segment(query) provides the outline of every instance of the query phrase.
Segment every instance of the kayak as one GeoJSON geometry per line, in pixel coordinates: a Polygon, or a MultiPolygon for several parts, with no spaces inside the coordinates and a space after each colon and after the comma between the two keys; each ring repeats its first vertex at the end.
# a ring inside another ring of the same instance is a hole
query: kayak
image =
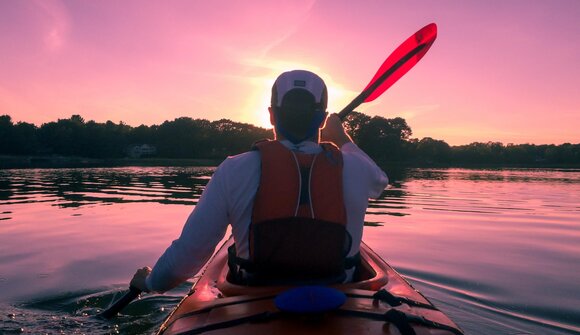
{"type": "Polygon", "coordinates": [[[419,292],[363,242],[360,249],[361,261],[353,282],[324,286],[251,286],[239,285],[228,280],[228,247],[234,243],[231,236],[218,250],[209,262],[187,296],[175,308],[161,326],[158,335],[213,334],[401,334],[405,335],[440,334],[463,334],[459,327],[419,292]]]}

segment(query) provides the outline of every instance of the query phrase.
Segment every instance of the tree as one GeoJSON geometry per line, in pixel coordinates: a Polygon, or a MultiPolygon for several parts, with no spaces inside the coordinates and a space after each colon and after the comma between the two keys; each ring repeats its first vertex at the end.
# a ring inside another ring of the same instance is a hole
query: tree
{"type": "Polygon", "coordinates": [[[28,123],[24,122],[18,122],[13,129],[12,139],[14,146],[12,149],[12,153],[16,154],[29,155],[34,154],[37,152],[39,145],[37,137],[37,132],[38,128],[33,124],[28,123]]]}
{"type": "Polygon", "coordinates": [[[387,119],[379,116],[374,116],[367,122],[363,124],[357,132],[357,144],[374,159],[381,162],[392,161],[399,161],[409,157],[409,153],[405,150],[406,142],[412,134],[412,131],[404,119],[400,118],[387,119]]]}
{"type": "Polygon", "coordinates": [[[125,150],[128,144],[128,140],[131,127],[128,126],[122,123],[116,124],[110,120],[103,124],[92,121],[85,123],[83,141],[83,151],[82,156],[85,156],[95,158],[123,157],[125,154],[125,150]]]}
{"type": "Polygon", "coordinates": [[[426,137],[417,142],[416,151],[417,157],[420,161],[433,162],[448,162],[451,154],[451,147],[445,142],[440,140],[436,140],[430,137],[426,137]]]}
{"type": "Polygon", "coordinates": [[[67,119],[60,119],[56,122],[47,123],[42,125],[39,132],[39,136],[41,140],[46,147],[50,148],[53,153],[64,155],[82,155],[85,146],[84,131],[85,126],[83,118],[78,115],[74,115],[67,119]]]}
{"type": "Polygon", "coordinates": [[[580,163],[580,144],[565,143],[559,146],[551,146],[545,150],[545,158],[548,162],[553,163],[576,164],[580,163]]]}
{"type": "Polygon", "coordinates": [[[350,135],[354,142],[358,143],[360,135],[362,129],[370,123],[371,117],[359,112],[353,111],[346,117],[343,123],[346,131],[350,135]]]}
{"type": "Polygon", "coordinates": [[[13,136],[13,130],[14,126],[12,120],[12,118],[8,115],[0,115],[0,154],[12,154],[12,148],[14,147],[14,143],[12,142],[13,136]]]}
{"type": "Polygon", "coordinates": [[[250,149],[255,141],[272,137],[272,133],[266,129],[257,127],[250,124],[236,122],[226,119],[222,119],[211,123],[214,131],[212,144],[214,144],[213,149],[215,155],[225,157],[225,156],[238,154],[246,151],[250,149]]]}

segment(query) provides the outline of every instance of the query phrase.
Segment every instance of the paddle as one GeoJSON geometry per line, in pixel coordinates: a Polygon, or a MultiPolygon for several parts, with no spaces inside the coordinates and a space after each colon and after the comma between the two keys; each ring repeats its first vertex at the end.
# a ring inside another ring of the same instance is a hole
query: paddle
{"type": "Polygon", "coordinates": [[[110,307],[99,314],[98,316],[106,319],[110,319],[114,317],[132,301],[138,297],[141,293],[141,290],[131,285],[128,292],[126,293],[110,307]]]}
{"type": "Polygon", "coordinates": [[[396,49],[391,53],[365,88],[358,96],[338,113],[339,118],[342,120],[362,103],[372,101],[378,97],[383,93],[414,66],[427,52],[437,37],[437,27],[435,23],[431,23],[421,29],[407,39],[396,49]]]}

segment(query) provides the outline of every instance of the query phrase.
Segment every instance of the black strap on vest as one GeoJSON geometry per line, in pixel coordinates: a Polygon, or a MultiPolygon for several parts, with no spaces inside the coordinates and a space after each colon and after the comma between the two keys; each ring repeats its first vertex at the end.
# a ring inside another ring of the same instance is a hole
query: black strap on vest
{"type": "Polygon", "coordinates": [[[310,174],[311,166],[309,167],[300,167],[299,171],[300,175],[300,179],[301,185],[300,190],[299,203],[300,205],[309,204],[310,202],[310,194],[309,190],[310,180],[310,174]]]}
{"type": "MultiPolygon", "coordinates": [[[[251,286],[262,285],[297,284],[333,284],[343,282],[346,277],[344,273],[336,277],[307,280],[296,282],[291,280],[286,282],[284,279],[271,280],[258,277],[253,275],[256,269],[255,264],[250,260],[239,257],[236,252],[235,243],[228,248],[228,262],[229,274],[228,279],[233,283],[251,286]]],[[[360,265],[361,259],[360,252],[352,256],[344,258],[344,270],[355,269],[360,265]]]]}
{"type": "Polygon", "coordinates": [[[238,279],[239,271],[241,270],[250,271],[254,271],[254,266],[252,261],[237,256],[235,245],[234,244],[227,248],[228,254],[228,266],[231,274],[234,275],[234,279],[238,279]]]}

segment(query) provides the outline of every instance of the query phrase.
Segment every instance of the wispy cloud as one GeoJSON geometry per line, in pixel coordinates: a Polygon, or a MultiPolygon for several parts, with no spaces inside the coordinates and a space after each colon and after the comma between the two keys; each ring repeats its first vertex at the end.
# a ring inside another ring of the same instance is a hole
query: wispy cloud
{"type": "Polygon", "coordinates": [[[69,31],[70,23],[67,13],[66,6],[59,0],[35,0],[34,3],[46,15],[48,27],[44,33],[45,48],[49,51],[54,52],[60,50],[65,45],[69,31]]]}
{"type": "Polygon", "coordinates": [[[441,108],[439,104],[431,104],[429,105],[424,105],[410,106],[404,109],[399,112],[400,116],[407,119],[412,119],[423,114],[437,111],[441,108]]]}

